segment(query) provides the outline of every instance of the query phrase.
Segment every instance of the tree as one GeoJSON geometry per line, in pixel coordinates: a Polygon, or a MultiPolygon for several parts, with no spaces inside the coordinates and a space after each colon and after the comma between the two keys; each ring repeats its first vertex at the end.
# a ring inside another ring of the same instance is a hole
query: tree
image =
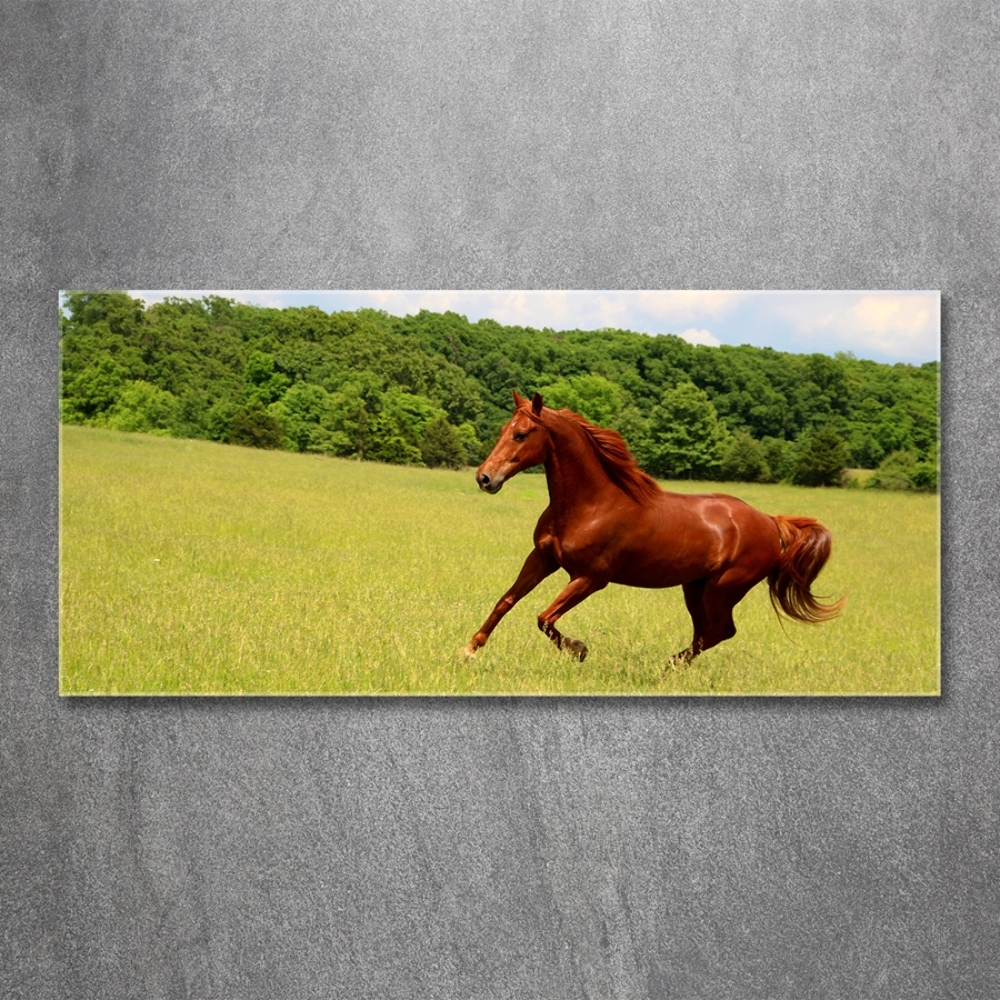
{"type": "Polygon", "coordinates": [[[544,387],[540,390],[546,406],[556,409],[564,408],[572,410],[592,423],[602,427],[611,427],[623,408],[624,400],[621,388],[601,375],[591,374],[573,376],[544,387]]]}
{"type": "Polygon", "coordinates": [[[918,463],[912,477],[914,488],[921,491],[936,492],[939,487],[939,467],[938,446],[936,441],[928,450],[925,460],[918,463]]]}
{"type": "Polygon", "coordinates": [[[667,477],[710,477],[718,473],[722,460],[731,442],[729,433],[719,420],[717,412],[706,393],[688,381],[664,392],[660,405],[653,408],[650,417],[650,441],[645,459],[647,469],[655,475],[667,477]]]}
{"type": "Polygon", "coordinates": [[[465,449],[461,435],[458,430],[450,424],[445,414],[441,413],[426,425],[421,443],[421,453],[424,463],[430,467],[443,466],[456,469],[461,467],[465,460],[465,449]]]}
{"type": "Polygon", "coordinates": [[[378,398],[380,409],[376,416],[367,423],[366,432],[367,442],[365,456],[370,459],[395,464],[421,464],[423,460],[420,445],[425,428],[441,412],[425,397],[405,392],[393,385],[378,398]]]}
{"type": "Polygon", "coordinates": [[[319,428],[330,396],[322,386],[300,382],[290,387],[279,401],[273,404],[268,408],[278,421],[281,426],[284,438],[293,449],[302,452],[311,450],[310,446],[317,438],[316,432],[319,428]]]}
{"type": "Polygon", "coordinates": [[[872,432],[875,439],[885,455],[898,451],[908,451],[915,452],[917,448],[913,440],[914,425],[911,416],[900,406],[893,406],[883,410],[880,415],[878,423],[873,427],[872,432]]]}
{"type": "Polygon", "coordinates": [[[183,391],[177,399],[176,413],[170,424],[170,431],[173,436],[188,438],[203,438],[211,436],[206,420],[209,410],[209,400],[208,393],[201,389],[189,389],[183,391]]]}
{"type": "Polygon", "coordinates": [[[612,425],[622,436],[632,454],[640,465],[645,466],[646,460],[650,450],[650,434],[649,421],[643,417],[636,406],[628,405],[619,415],[612,425]]]}
{"type": "Polygon", "coordinates": [[[106,426],[114,430],[161,434],[169,434],[176,424],[179,414],[178,399],[170,393],[144,381],[139,380],[130,383],[123,389],[114,405],[105,416],[106,426]]]}
{"type": "Polygon", "coordinates": [[[793,476],[795,465],[795,449],[793,444],[785,439],[768,437],[761,442],[763,456],[769,471],[767,482],[779,482],[788,480],[793,476]]]}
{"type": "Polygon", "coordinates": [[[370,441],[370,406],[377,405],[378,395],[371,386],[360,381],[351,381],[343,383],[338,390],[331,393],[325,403],[321,426],[329,435],[324,443],[317,438],[312,439],[311,450],[321,450],[339,456],[356,456],[359,460],[366,457],[370,441]]]}
{"type": "Polygon", "coordinates": [[[287,375],[275,371],[275,360],[273,356],[260,351],[252,351],[248,360],[244,373],[249,394],[258,398],[265,404],[279,400],[291,384],[291,380],[287,375]]]}
{"type": "Polygon", "coordinates": [[[65,296],[64,307],[73,326],[92,327],[102,322],[106,323],[111,332],[118,337],[128,337],[135,334],[143,323],[143,304],[141,300],[131,298],[125,291],[71,291],[65,296]]]}
{"type": "Polygon", "coordinates": [[[477,465],[489,454],[484,445],[479,439],[474,425],[470,422],[466,422],[457,427],[463,445],[464,453],[464,465],[477,465]]]}
{"type": "Polygon", "coordinates": [[[68,378],[64,375],[63,419],[72,423],[85,423],[94,421],[114,405],[125,384],[125,371],[113,358],[105,356],[96,359],[74,377],[68,378]]]}
{"type": "Polygon", "coordinates": [[[732,481],[750,482],[769,481],[771,473],[761,445],[747,431],[741,431],[737,435],[723,458],[720,469],[721,479],[732,481]]]}
{"type": "Polygon", "coordinates": [[[228,443],[258,448],[273,449],[281,447],[282,431],[278,421],[263,405],[259,399],[254,398],[247,404],[238,409],[232,419],[226,439],[228,443]]]}
{"type": "Polygon", "coordinates": [[[370,438],[366,458],[391,464],[417,465],[422,463],[422,455],[419,448],[405,439],[399,433],[394,433],[392,425],[388,423],[383,415],[379,415],[370,423],[370,438]]]}
{"type": "Polygon", "coordinates": [[[938,473],[935,450],[930,457],[931,461],[919,462],[913,453],[905,451],[895,451],[885,458],[874,475],[870,477],[865,485],[869,488],[892,490],[914,490],[932,492],[938,489],[938,473]]]}
{"type": "Polygon", "coordinates": [[[477,462],[498,428],[510,418],[510,389],[524,394],[540,388],[549,406],[571,408],[596,424],[618,429],[645,468],[662,475],[716,475],[732,440],[719,453],[718,439],[744,430],[762,444],[773,480],[793,476],[792,442],[829,423],[848,445],[852,464],[874,469],[892,451],[908,451],[925,463],[938,437],[939,365],[885,365],[848,356],[800,355],[751,347],[696,347],[673,335],[650,336],[626,330],[560,331],[504,326],[488,318],[474,323],[454,313],[394,317],[371,308],[328,315],[315,308],[262,308],[213,297],[197,300],[170,298],[148,307],[122,292],[75,292],[64,295],[60,319],[62,367],[62,417],[66,422],[102,425],[128,385],[141,381],[176,397],[180,411],[169,424],[170,434],[226,440],[238,407],[256,398],[283,424],[283,447],[345,455],[389,454],[415,461],[427,424],[443,410],[453,428],[472,427],[462,432],[468,463],[477,462]],[[663,404],[665,391],[687,393],[690,409],[676,417],[663,404]],[[714,407],[715,421],[696,427],[706,400],[714,407]],[[318,418],[316,388],[328,394],[318,418]],[[399,438],[405,447],[379,444],[380,439],[399,438]]]}
{"type": "Polygon", "coordinates": [[[891,453],[883,460],[874,475],[869,478],[866,485],[870,488],[893,490],[908,490],[913,488],[912,477],[917,467],[917,457],[909,451],[899,450],[891,453]]]}
{"type": "Polygon", "coordinates": [[[799,451],[793,474],[793,482],[800,485],[815,486],[840,486],[850,457],[848,450],[843,440],[832,427],[826,426],[805,439],[799,451]]]}
{"type": "Polygon", "coordinates": [[[926,492],[935,492],[938,490],[939,472],[937,465],[929,462],[922,462],[917,464],[911,477],[912,484],[915,490],[926,492]]]}
{"type": "Polygon", "coordinates": [[[868,425],[853,420],[847,427],[846,442],[856,467],[863,468],[875,468],[884,456],[884,450],[872,433],[868,425]]]}
{"type": "Polygon", "coordinates": [[[391,427],[405,440],[413,444],[418,444],[428,424],[439,414],[440,410],[429,399],[422,395],[405,392],[394,386],[388,389],[381,397],[381,414],[387,427],[391,427]]]}
{"type": "Polygon", "coordinates": [[[205,432],[209,440],[224,442],[228,440],[233,420],[239,408],[236,404],[229,400],[219,400],[209,407],[204,417],[205,432]]]}

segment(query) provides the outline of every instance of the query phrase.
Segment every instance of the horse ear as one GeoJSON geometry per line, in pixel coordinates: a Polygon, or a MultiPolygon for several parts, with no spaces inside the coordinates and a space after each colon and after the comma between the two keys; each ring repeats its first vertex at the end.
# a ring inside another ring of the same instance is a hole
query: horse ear
{"type": "Polygon", "coordinates": [[[517,390],[513,390],[513,396],[515,408],[521,408],[526,405],[528,401],[522,397],[518,394],[517,390]]]}
{"type": "Polygon", "coordinates": [[[540,415],[543,405],[543,399],[540,393],[536,392],[531,402],[531,407],[533,412],[536,416],[540,415]]]}

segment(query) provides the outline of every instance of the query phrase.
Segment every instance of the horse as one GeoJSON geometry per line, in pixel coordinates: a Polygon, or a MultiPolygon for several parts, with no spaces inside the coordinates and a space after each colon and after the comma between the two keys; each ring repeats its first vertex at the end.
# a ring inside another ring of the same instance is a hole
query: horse
{"type": "Polygon", "coordinates": [[[830,531],[813,518],[766,515],[736,497],[717,493],[688,495],[665,491],[637,465],[620,433],[594,425],[571,410],[547,408],[538,392],[530,402],[514,391],[514,412],[489,456],[476,471],[477,486],[486,493],[495,495],[509,479],[525,468],[544,465],[550,501],[536,524],[533,547],[514,582],[463,651],[471,659],[485,643],[501,619],[544,579],[562,567],[571,580],[537,619],[539,629],[560,649],[583,661],[588,651],[585,643],[562,634],[555,625],[565,613],[611,583],[640,588],[681,587],[693,627],[692,643],[669,659],[668,665],[682,666],[737,633],[732,610],[753,587],[767,578],[771,603],[777,615],[814,625],[839,615],[845,599],[823,605],[809,589],[831,555],[830,531]]]}

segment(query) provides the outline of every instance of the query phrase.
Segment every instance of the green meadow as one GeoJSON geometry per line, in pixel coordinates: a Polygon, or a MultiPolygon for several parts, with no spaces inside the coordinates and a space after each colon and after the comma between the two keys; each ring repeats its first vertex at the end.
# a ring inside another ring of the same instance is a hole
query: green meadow
{"type": "Polygon", "coordinates": [[[558,572],[512,610],[474,661],[460,652],[516,575],[530,547],[534,523],[548,500],[544,476],[523,473],[494,498],[478,492],[471,472],[403,467],[65,425],[61,439],[61,693],[66,694],[828,694],[933,695],[939,693],[939,501],[936,495],[747,484],[664,483],[677,491],[735,493],[767,513],[814,516],[831,528],[834,554],[813,590],[824,597],[848,596],[842,617],[819,627],[779,621],[761,584],[736,609],[737,636],[681,669],[667,669],[668,657],[688,644],[691,627],[680,590],[644,591],[612,586],[583,603],[560,621],[560,630],[586,641],[591,653],[582,665],[559,651],[537,631],[535,620],[568,579],[558,572]]]}

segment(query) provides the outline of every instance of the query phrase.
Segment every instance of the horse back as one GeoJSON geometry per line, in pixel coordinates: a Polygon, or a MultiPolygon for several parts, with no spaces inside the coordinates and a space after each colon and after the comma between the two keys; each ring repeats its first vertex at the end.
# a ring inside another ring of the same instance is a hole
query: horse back
{"type": "Polygon", "coordinates": [[[739,499],[725,494],[673,494],[665,492],[656,503],[626,527],[628,542],[622,550],[620,563],[613,578],[614,582],[646,587],[673,586],[737,569],[748,577],[762,579],[780,556],[780,540],[774,519],[739,499]]]}

